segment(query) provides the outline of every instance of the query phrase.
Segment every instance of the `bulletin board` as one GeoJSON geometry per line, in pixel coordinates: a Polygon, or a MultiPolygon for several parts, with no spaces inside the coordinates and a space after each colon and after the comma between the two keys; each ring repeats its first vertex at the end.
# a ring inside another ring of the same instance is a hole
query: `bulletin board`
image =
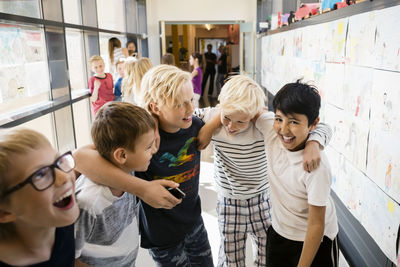
{"type": "Polygon", "coordinates": [[[362,225],[390,260],[396,262],[395,245],[400,219],[400,61],[400,5],[363,13],[335,20],[272,34],[262,37],[261,83],[270,93],[275,94],[284,84],[295,81],[300,78],[317,86],[323,103],[320,111],[321,119],[333,128],[333,137],[326,151],[332,168],[333,178],[332,188],[344,204],[362,225]]]}

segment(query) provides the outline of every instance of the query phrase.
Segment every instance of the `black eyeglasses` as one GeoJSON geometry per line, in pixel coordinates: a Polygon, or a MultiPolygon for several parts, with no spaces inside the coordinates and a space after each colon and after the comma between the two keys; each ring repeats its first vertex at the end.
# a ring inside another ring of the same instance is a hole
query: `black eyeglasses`
{"type": "Polygon", "coordinates": [[[41,191],[45,190],[54,184],[55,178],[55,167],[62,171],[66,173],[72,171],[75,166],[75,161],[72,155],[71,151],[65,153],[56,159],[53,164],[43,167],[36,171],[32,174],[26,179],[22,182],[8,190],[3,194],[3,197],[21,188],[27,184],[30,183],[36,191],[41,191]]]}

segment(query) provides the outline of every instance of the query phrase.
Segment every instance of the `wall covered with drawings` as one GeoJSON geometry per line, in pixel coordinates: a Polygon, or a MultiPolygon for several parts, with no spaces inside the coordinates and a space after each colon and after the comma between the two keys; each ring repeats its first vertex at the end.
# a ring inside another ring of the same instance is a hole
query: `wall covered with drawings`
{"type": "Polygon", "coordinates": [[[262,37],[262,85],[273,95],[286,83],[295,81],[300,78],[317,86],[322,98],[321,119],[332,126],[334,133],[327,151],[330,161],[334,178],[332,188],[347,207],[365,228],[389,259],[395,262],[395,243],[400,220],[400,44],[400,31],[396,28],[400,23],[400,6],[364,13],[346,18],[269,35],[262,37]]]}

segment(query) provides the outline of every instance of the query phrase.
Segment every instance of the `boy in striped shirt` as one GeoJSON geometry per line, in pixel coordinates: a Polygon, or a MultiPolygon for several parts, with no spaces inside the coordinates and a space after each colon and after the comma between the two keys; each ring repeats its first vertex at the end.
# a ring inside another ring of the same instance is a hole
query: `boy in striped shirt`
{"type": "MultiPolygon", "coordinates": [[[[263,134],[256,128],[252,120],[265,106],[265,94],[256,82],[244,75],[237,75],[228,81],[223,87],[219,96],[220,103],[219,108],[208,108],[196,110],[195,114],[206,122],[211,122],[204,126],[199,135],[201,148],[202,144],[202,136],[212,135],[211,139],[214,149],[214,176],[218,190],[217,210],[221,241],[219,255],[218,266],[245,266],[246,238],[249,233],[256,248],[255,254],[255,265],[260,266],[266,266],[266,255],[267,231],[271,223],[269,192],[269,185],[267,177],[267,169],[268,165],[265,150],[263,134]]],[[[310,135],[304,156],[308,172],[316,168],[319,157],[319,144],[330,138],[329,126],[320,126],[316,133],[310,135]]]]}

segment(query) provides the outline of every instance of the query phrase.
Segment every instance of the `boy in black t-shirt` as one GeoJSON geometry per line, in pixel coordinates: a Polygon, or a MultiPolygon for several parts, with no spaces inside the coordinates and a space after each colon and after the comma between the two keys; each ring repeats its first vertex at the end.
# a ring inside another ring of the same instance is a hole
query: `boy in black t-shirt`
{"type": "MultiPolygon", "coordinates": [[[[213,266],[211,249],[201,215],[200,199],[198,194],[200,165],[200,153],[197,149],[196,138],[203,123],[197,118],[192,116],[194,110],[193,91],[190,74],[170,65],[160,65],[149,70],[143,77],[141,86],[143,93],[143,106],[158,119],[160,136],[159,151],[154,154],[147,172],[136,173],[137,176],[150,182],[161,180],[177,183],[186,196],[178,205],[171,209],[157,209],[141,201],[140,214],[141,246],[149,249],[152,256],[159,266],[213,266]]],[[[87,168],[87,176],[96,178],[96,182],[100,183],[129,192],[129,187],[132,183],[132,177],[116,168],[97,158],[93,158],[91,164],[95,163],[100,167],[95,170],[87,168]],[[107,177],[113,177],[112,181],[107,177]]]]}

